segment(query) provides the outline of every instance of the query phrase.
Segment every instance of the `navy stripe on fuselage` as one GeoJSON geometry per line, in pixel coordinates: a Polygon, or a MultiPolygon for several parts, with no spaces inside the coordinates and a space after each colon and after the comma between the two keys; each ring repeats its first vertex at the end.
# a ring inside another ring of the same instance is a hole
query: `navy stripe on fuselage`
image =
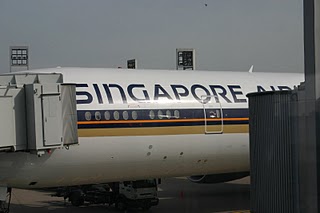
{"type": "MultiPolygon", "coordinates": [[[[90,128],[116,128],[139,127],[161,127],[184,126],[196,126],[204,124],[204,108],[200,108],[196,109],[138,109],[116,110],[78,110],[78,125],[79,129],[90,128]]],[[[223,125],[248,124],[248,109],[223,109],[223,117],[219,108],[212,108],[206,110],[207,125],[222,125],[222,116],[223,118],[223,125]]]]}

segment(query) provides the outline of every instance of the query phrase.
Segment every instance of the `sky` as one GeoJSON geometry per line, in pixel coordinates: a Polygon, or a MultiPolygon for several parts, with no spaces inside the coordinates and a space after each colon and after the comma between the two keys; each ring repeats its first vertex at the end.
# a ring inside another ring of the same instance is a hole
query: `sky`
{"type": "Polygon", "coordinates": [[[17,45],[29,45],[29,57],[30,69],[54,67],[106,67],[111,68],[126,67],[126,60],[134,58],[138,60],[138,68],[147,69],[175,69],[176,64],[175,59],[176,48],[195,48],[196,54],[196,70],[219,70],[246,71],[254,64],[254,71],[261,72],[303,72],[303,27],[302,0],[130,0],[27,0],[0,0],[0,73],[9,72],[9,47],[17,45]]]}

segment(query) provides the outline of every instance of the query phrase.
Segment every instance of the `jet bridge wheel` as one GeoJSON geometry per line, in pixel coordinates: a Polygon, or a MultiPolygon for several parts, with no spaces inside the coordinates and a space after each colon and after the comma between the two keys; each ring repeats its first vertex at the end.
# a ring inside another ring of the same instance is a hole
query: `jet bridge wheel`
{"type": "Polygon", "coordinates": [[[123,201],[125,200],[120,198],[116,203],[115,206],[119,211],[125,211],[127,209],[127,205],[125,201],[123,201]]]}
{"type": "Polygon", "coordinates": [[[69,200],[73,206],[78,206],[76,207],[83,205],[84,203],[84,196],[82,191],[80,190],[77,190],[73,191],[70,195],[69,200]]]}
{"type": "Polygon", "coordinates": [[[8,188],[6,196],[6,200],[4,201],[0,201],[0,213],[9,213],[10,210],[11,196],[12,189],[10,188],[8,188]]]}
{"type": "Polygon", "coordinates": [[[151,207],[151,205],[149,204],[145,204],[144,206],[143,204],[142,211],[148,211],[151,207]]]}

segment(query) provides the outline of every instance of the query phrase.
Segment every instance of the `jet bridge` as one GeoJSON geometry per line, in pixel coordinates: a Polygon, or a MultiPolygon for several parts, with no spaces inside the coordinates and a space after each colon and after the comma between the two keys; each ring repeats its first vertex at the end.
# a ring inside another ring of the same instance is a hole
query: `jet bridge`
{"type": "Polygon", "coordinates": [[[78,144],[77,123],[75,84],[67,84],[63,83],[63,75],[55,73],[51,74],[23,73],[17,74],[10,74],[0,75],[0,152],[14,152],[23,151],[37,154],[40,156],[50,150],[60,148],[74,144],[78,144]]]}

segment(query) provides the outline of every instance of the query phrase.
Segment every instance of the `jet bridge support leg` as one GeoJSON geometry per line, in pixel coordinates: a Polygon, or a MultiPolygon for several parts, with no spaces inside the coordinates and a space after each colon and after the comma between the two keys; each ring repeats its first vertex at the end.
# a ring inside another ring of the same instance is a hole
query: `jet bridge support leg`
{"type": "Polygon", "coordinates": [[[0,187],[0,213],[9,213],[10,210],[11,196],[12,189],[10,188],[4,187],[0,187]]]}

